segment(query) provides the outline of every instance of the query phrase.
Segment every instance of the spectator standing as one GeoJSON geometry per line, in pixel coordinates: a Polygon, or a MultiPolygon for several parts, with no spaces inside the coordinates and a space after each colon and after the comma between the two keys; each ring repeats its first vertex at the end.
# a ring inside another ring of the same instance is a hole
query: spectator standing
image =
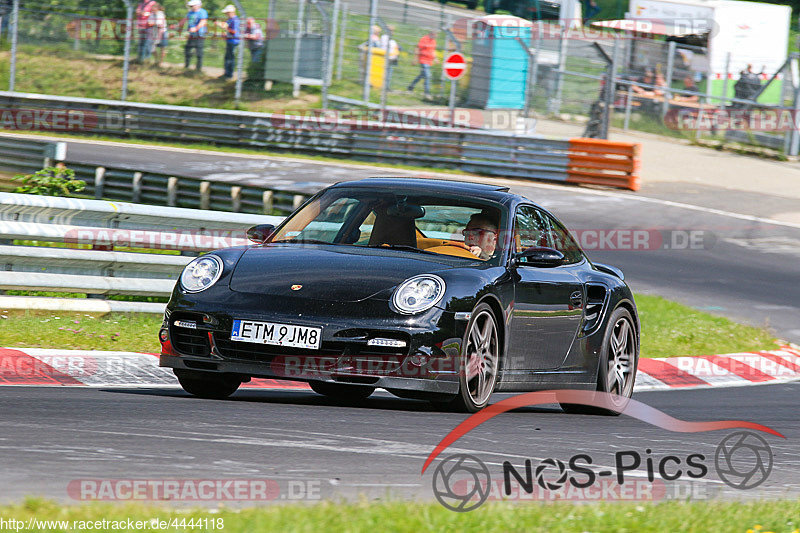
{"type": "Polygon", "coordinates": [[[226,30],[226,47],[224,59],[224,73],[220,78],[227,80],[232,79],[235,67],[235,52],[236,48],[240,43],[241,36],[240,32],[241,28],[240,19],[236,16],[236,7],[230,4],[223,8],[222,13],[227,14],[228,18],[225,22],[217,22],[218,26],[226,30]]]}
{"type": "Polygon", "coordinates": [[[186,4],[189,10],[185,18],[180,22],[181,28],[186,21],[188,28],[188,38],[184,49],[185,61],[185,68],[189,69],[193,53],[197,57],[196,68],[198,72],[202,70],[204,40],[207,33],[208,12],[202,8],[202,4],[201,0],[189,0],[186,4]]]}
{"type": "Polygon", "coordinates": [[[392,75],[394,69],[398,63],[401,48],[393,37],[395,26],[389,24],[388,29],[389,31],[380,36],[379,43],[385,54],[385,68],[387,69],[386,78],[387,91],[390,90],[392,75]]]}
{"type": "Polygon", "coordinates": [[[435,62],[436,38],[436,32],[431,30],[419,40],[416,46],[416,51],[417,61],[420,66],[420,72],[416,78],[411,82],[407,88],[408,91],[413,91],[415,86],[420,80],[424,79],[425,99],[431,99],[431,76],[432,78],[431,67],[435,62]]]}
{"type": "Polygon", "coordinates": [[[163,6],[157,2],[153,8],[150,18],[150,23],[153,33],[153,51],[156,66],[160,67],[163,61],[165,52],[168,45],[168,33],[167,22],[163,6]]]}
{"type": "Polygon", "coordinates": [[[368,45],[375,47],[380,47],[381,43],[381,36],[382,30],[381,26],[376,24],[372,26],[372,31],[369,40],[368,45]]]}
{"type": "Polygon", "coordinates": [[[264,35],[261,26],[257,23],[253,17],[247,17],[243,35],[247,47],[250,51],[251,55],[251,65],[259,65],[263,62],[264,42],[264,35]]]}
{"type": "Polygon", "coordinates": [[[155,0],[141,0],[137,6],[135,11],[138,40],[137,61],[141,63],[150,56],[152,48],[152,33],[150,23],[150,19],[152,11],[156,2],[155,0]]]}
{"type": "Polygon", "coordinates": [[[582,0],[583,16],[583,25],[587,25],[592,19],[598,15],[601,9],[597,4],[595,0],[582,0]]]}

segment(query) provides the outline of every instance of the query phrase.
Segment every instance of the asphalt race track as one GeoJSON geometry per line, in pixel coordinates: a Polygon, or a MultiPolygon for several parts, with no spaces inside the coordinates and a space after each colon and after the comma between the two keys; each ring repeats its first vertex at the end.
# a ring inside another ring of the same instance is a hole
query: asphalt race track
{"type": "MultiPolygon", "coordinates": [[[[307,487],[315,497],[329,498],[365,496],[372,500],[390,496],[432,499],[433,466],[421,477],[423,463],[436,444],[466,416],[433,411],[425,402],[401,400],[380,392],[357,406],[339,405],[314,393],[302,391],[239,391],[228,401],[199,400],[175,389],[90,389],[84,388],[0,387],[3,430],[0,440],[0,499],[17,501],[25,495],[38,494],[68,502],[75,499],[66,490],[74,480],[139,479],[271,479],[281,488],[276,500],[301,498],[296,486],[307,487]]],[[[693,421],[742,420],[761,423],[782,433],[787,439],[761,433],[773,452],[774,464],[764,484],[751,490],[735,490],[720,482],[714,466],[715,448],[732,430],[695,433],[675,433],[626,416],[612,417],[563,414],[557,406],[532,407],[500,415],[461,438],[432,465],[454,453],[470,453],[486,463],[494,480],[502,480],[502,462],[508,460],[523,472],[525,458],[537,465],[544,457],[566,461],[577,453],[589,454],[598,468],[613,467],[616,451],[635,451],[645,458],[648,448],[656,463],[667,454],[682,458],[694,453],[703,454],[710,473],[690,486],[694,498],[796,497],[800,492],[800,465],[796,459],[800,432],[795,405],[800,383],[778,385],[635,394],[635,398],[680,419],[693,421]]],[[[644,467],[627,473],[629,481],[644,480],[644,467]]]]}
{"type": "MultiPolygon", "coordinates": [[[[800,343],[800,287],[797,263],[800,256],[800,225],[783,222],[769,223],[769,213],[797,210],[788,200],[774,197],[746,198],[732,191],[691,187],[686,190],[645,189],[637,194],[501,180],[478,178],[482,181],[504,184],[551,210],[581,235],[581,243],[592,260],[616,265],[623,269],[634,291],[654,293],[751,324],[771,327],[780,338],[800,343]],[[641,238],[634,250],[632,233],[618,230],[636,230],[641,238]]],[[[117,165],[145,171],[171,172],[213,180],[244,183],[314,192],[331,183],[373,176],[410,175],[414,172],[269,157],[240,156],[191,150],[115,145],[113,150],[99,149],[94,143],[69,141],[68,159],[83,163],[117,165]]]]}

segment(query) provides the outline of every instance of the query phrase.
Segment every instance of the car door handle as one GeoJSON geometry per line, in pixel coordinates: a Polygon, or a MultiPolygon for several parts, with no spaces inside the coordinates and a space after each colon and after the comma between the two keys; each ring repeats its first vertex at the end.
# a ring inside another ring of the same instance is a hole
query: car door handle
{"type": "Polygon", "coordinates": [[[583,303],[583,296],[582,291],[574,291],[570,296],[570,302],[573,307],[577,308],[581,308],[583,303]]]}

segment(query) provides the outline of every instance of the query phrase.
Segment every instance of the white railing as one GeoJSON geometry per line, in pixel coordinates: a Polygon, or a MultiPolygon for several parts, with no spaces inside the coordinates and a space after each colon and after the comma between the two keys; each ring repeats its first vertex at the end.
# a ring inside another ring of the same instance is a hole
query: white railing
{"type": "MultiPolygon", "coordinates": [[[[109,295],[169,296],[182,269],[199,252],[230,246],[247,244],[246,229],[257,224],[279,224],[282,217],[142,205],[116,202],[0,193],[0,260],[4,267],[0,274],[0,291],[44,291],[90,295],[92,300],[109,295]]],[[[88,302],[82,299],[27,297],[0,295],[0,308],[88,309],[93,308],[162,312],[163,304],[105,301],[88,302]]]]}

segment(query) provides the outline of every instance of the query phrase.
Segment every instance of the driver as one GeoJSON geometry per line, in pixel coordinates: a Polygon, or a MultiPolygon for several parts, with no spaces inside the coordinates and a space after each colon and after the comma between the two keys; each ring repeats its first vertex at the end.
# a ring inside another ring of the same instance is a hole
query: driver
{"type": "Polygon", "coordinates": [[[483,260],[488,260],[494,253],[497,245],[498,229],[498,225],[491,216],[483,213],[475,213],[470,219],[462,233],[465,238],[465,244],[469,249],[472,254],[483,260]]]}

